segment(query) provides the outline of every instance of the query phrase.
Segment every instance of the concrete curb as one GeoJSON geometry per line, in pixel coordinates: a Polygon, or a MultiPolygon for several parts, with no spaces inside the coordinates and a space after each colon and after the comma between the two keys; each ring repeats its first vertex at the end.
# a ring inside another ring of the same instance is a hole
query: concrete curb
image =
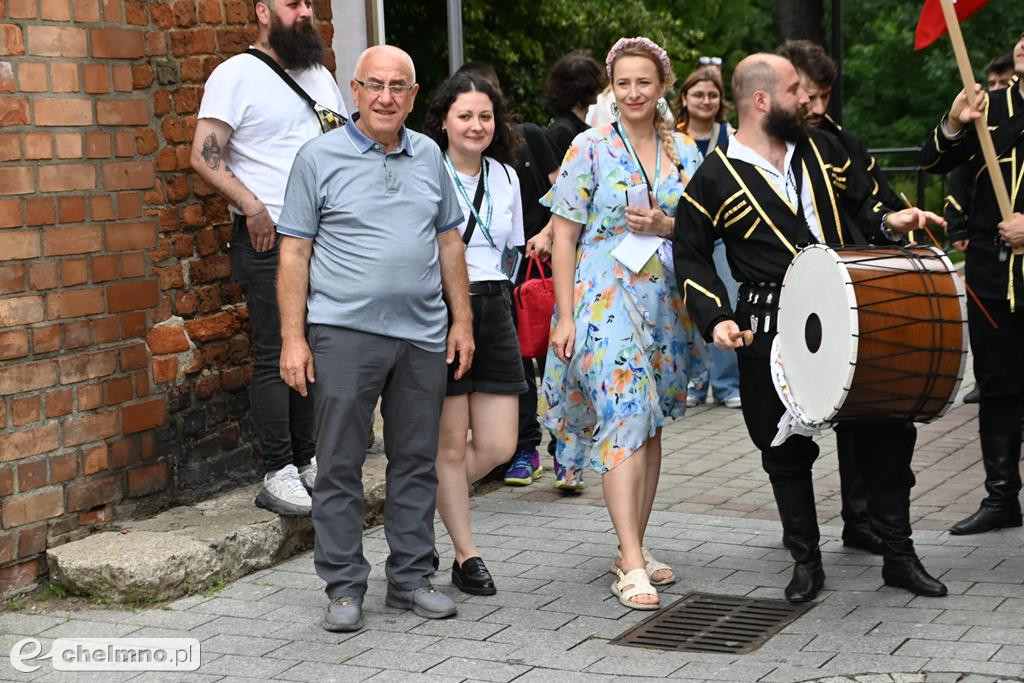
{"type": "MultiPolygon", "coordinates": [[[[47,550],[47,560],[51,579],[72,593],[112,602],[142,603],[167,600],[200,591],[218,582],[233,580],[257,570],[269,567],[313,546],[313,532],[310,518],[284,518],[255,507],[253,502],[260,484],[252,484],[192,505],[173,508],[150,519],[125,522],[109,530],[47,550]]],[[[386,457],[368,457],[363,472],[365,509],[364,524],[368,527],[380,523],[384,507],[386,457]]]]}

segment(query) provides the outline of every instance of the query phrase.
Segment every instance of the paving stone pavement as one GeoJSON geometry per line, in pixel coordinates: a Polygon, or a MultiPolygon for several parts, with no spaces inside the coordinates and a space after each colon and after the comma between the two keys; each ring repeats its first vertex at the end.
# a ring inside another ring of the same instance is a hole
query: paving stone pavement
{"type": "MultiPolygon", "coordinates": [[[[613,645],[607,642],[650,614],[626,610],[610,595],[608,567],[617,543],[593,474],[586,494],[566,497],[554,491],[549,473],[528,488],[503,488],[473,499],[473,522],[479,545],[500,589],[494,597],[471,597],[455,591],[443,569],[435,583],[459,603],[457,618],[435,622],[384,606],[386,541],[381,527],[366,531],[363,547],[372,566],[366,604],[366,629],[354,634],[327,633],[318,625],[327,600],[308,553],[239,580],[212,596],[191,596],[159,608],[125,611],[105,609],[0,614],[0,679],[50,681],[465,681],[586,683],[619,680],[911,683],[1024,681],[1024,530],[1014,529],[972,537],[952,537],[943,531],[950,521],[974,509],[982,495],[975,408],[960,405],[937,423],[921,428],[915,465],[919,477],[912,508],[916,522],[915,542],[929,570],[948,584],[950,597],[925,599],[882,585],[878,557],[844,548],[839,541],[838,492],[833,439],[826,437],[815,469],[827,583],[817,605],[752,654],[738,655],[669,652],[613,645]],[[6,656],[15,642],[27,637],[38,639],[46,653],[54,638],[69,636],[116,637],[189,637],[201,640],[202,666],[193,674],[118,673],[72,674],[55,671],[47,664],[33,674],[18,674],[6,656]]],[[[739,411],[704,406],[666,427],[664,473],[647,540],[649,548],[680,571],[680,582],[661,591],[666,605],[691,589],[731,595],[780,598],[790,567],[764,473],[744,431],[739,411]]],[[[444,568],[453,556],[450,542],[437,522],[438,544],[444,568]]]]}

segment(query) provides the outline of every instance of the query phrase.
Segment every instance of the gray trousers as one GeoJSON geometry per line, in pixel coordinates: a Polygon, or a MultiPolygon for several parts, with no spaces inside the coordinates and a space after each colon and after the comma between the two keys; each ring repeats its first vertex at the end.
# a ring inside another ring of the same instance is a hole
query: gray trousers
{"type": "Polygon", "coordinates": [[[309,327],[308,337],[314,360],[316,382],[312,385],[316,418],[318,474],[312,495],[315,538],[314,562],[317,573],[327,583],[326,592],[330,599],[364,596],[370,568],[362,549],[364,511],[361,475],[372,417],[377,401],[381,397],[387,464],[386,474],[385,533],[391,550],[385,566],[388,582],[403,591],[429,585],[434,537],[437,480],[435,468],[440,416],[443,405],[446,381],[445,354],[425,351],[403,340],[331,326],[314,324],[309,327]]]}

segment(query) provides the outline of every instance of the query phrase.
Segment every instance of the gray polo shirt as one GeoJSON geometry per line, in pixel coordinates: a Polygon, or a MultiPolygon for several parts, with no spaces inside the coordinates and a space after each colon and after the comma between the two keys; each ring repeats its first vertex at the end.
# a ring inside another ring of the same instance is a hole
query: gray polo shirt
{"type": "Polygon", "coordinates": [[[313,240],[306,321],[403,339],[427,351],[444,351],[447,329],[447,312],[442,297],[437,234],[458,226],[464,218],[437,144],[424,135],[403,129],[400,147],[385,154],[382,145],[366,137],[354,122],[309,141],[298,151],[289,178],[277,231],[284,235],[313,240]]]}

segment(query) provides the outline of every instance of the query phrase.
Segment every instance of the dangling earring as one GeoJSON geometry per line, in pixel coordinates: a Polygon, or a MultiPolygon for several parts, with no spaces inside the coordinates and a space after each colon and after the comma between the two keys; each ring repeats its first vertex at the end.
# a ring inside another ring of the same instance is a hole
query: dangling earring
{"type": "Polygon", "coordinates": [[[617,119],[620,117],[620,111],[618,106],[616,102],[612,101],[610,105],[610,110],[613,117],[617,119]]]}
{"type": "Polygon", "coordinates": [[[669,108],[667,102],[663,99],[659,99],[656,105],[656,110],[658,115],[663,119],[667,117],[669,112],[669,108]]]}

